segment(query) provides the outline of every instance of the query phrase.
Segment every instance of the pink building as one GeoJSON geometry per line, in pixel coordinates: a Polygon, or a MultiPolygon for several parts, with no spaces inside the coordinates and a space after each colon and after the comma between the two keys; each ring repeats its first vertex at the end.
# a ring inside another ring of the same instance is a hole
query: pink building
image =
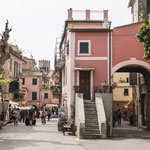
{"type": "Polygon", "coordinates": [[[84,99],[88,100],[93,99],[94,95],[93,94],[93,90],[95,86],[100,86],[103,81],[110,82],[110,64],[109,60],[110,56],[110,47],[111,33],[110,26],[111,22],[108,21],[108,10],[100,11],[93,11],[89,10],[83,11],[78,11],[70,9],[68,11],[68,18],[65,22],[65,26],[63,34],[61,39],[60,46],[60,57],[55,51],[56,58],[56,63],[55,67],[58,72],[59,70],[62,82],[62,105],[67,109],[65,110],[70,112],[70,107],[74,100],[75,91],[72,85],[76,84],[80,87],[80,91],[83,95],[84,99]],[[61,59],[57,59],[58,56],[61,59]]]}
{"type": "MultiPolygon", "coordinates": [[[[49,77],[45,76],[45,75],[42,71],[38,70],[35,66],[36,64],[34,59],[27,58],[24,58],[26,61],[28,63],[23,66],[23,83],[22,87],[28,91],[28,96],[24,97],[26,100],[26,104],[36,106],[40,108],[43,106],[46,106],[46,104],[51,104],[52,98],[52,94],[50,93],[49,86],[49,77]]],[[[27,95],[26,93],[25,95],[27,95]]]]}

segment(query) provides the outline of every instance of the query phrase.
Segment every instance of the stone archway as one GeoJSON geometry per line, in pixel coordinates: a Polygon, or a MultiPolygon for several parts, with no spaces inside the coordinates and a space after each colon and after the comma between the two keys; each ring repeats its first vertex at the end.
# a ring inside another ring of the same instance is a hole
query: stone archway
{"type": "Polygon", "coordinates": [[[144,76],[146,88],[147,90],[146,99],[147,103],[146,114],[146,126],[148,131],[150,131],[150,64],[146,63],[146,62],[134,59],[129,60],[125,61],[124,61],[118,64],[112,68],[112,75],[111,73],[112,77],[114,73],[117,72],[135,72],[140,73],[144,76]]]}

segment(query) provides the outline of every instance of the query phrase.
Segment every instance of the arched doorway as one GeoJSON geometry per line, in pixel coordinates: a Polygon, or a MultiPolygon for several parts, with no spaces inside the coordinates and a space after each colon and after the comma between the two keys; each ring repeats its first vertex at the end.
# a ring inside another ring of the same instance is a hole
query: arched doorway
{"type": "MultiPolygon", "coordinates": [[[[118,64],[112,68],[112,80],[114,74],[119,72],[120,73],[126,72],[131,73],[137,73],[138,84],[140,84],[140,81],[139,74],[144,78],[145,82],[146,93],[143,96],[141,93],[140,85],[138,85],[139,89],[139,96],[138,103],[136,103],[136,109],[134,104],[133,111],[137,110],[136,115],[137,115],[135,119],[135,112],[133,113],[134,117],[134,121],[136,121],[135,125],[139,128],[141,128],[142,125],[144,125],[146,126],[146,130],[150,131],[150,97],[150,64],[147,63],[143,61],[138,61],[140,60],[132,59],[134,60],[130,60],[122,62],[118,64]],[[145,111],[145,115],[144,113],[145,111]]],[[[137,89],[136,88],[135,90],[133,86],[133,92],[132,90],[134,96],[137,89]]],[[[135,104],[135,99],[133,99],[133,103],[135,104]]],[[[114,110],[114,107],[113,108],[114,110]]]]}

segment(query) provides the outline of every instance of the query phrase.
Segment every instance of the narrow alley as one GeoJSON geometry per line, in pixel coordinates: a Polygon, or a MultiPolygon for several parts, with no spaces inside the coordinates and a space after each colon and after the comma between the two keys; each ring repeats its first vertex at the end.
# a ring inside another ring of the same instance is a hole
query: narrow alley
{"type": "MultiPolygon", "coordinates": [[[[14,124],[9,124],[3,127],[0,131],[0,150],[42,150],[40,149],[47,150],[60,150],[58,149],[65,150],[114,150],[118,149],[127,150],[134,149],[139,150],[143,149],[145,150],[149,150],[150,144],[150,138],[136,137],[116,137],[110,138],[106,140],[80,140],[75,136],[63,136],[62,132],[58,132],[57,127],[57,119],[52,119],[51,121],[47,122],[47,124],[46,125],[42,125],[39,119],[36,126],[26,126],[22,123],[17,126],[17,127],[12,125],[14,124]]],[[[120,127],[124,128],[124,125],[120,127]]]]}

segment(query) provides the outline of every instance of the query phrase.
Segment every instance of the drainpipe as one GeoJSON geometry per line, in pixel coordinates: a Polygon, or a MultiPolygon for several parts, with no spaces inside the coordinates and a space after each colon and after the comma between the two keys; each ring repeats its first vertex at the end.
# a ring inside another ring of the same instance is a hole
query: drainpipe
{"type": "MultiPolygon", "coordinates": [[[[111,36],[111,30],[110,29],[111,23],[109,23],[109,85],[111,85],[111,67],[112,63],[111,65],[111,58],[112,60],[111,55],[111,39],[112,41],[111,36]]],[[[110,87],[109,91],[110,93],[112,89],[110,87]]]]}

